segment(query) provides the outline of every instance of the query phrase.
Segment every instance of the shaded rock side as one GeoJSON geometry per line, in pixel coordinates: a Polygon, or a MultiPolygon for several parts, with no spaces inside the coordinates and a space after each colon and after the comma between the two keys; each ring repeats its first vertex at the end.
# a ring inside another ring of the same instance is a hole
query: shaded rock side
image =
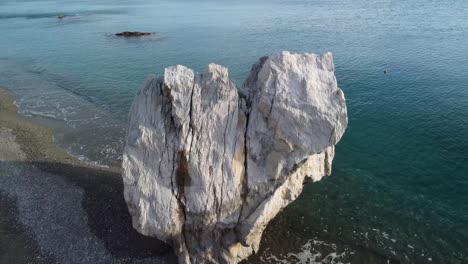
{"type": "Polygon", "coordinates": [[[228,77],[228,69],[211,63],[201,75],[183,66],[166,67],[163,77],[150,76],[135,98],[130,113],[128,135],[123,160],[124,195],[133,219],[133,227],[144,235],[154,236],[172,245],[181,263],[237,263],[258,250],[262,234],[267,224],[277,213],[300,195],[304,182],[320,180],[324,175],[330,175],[335,145],[340,139],[347,125],[347,116],[344,95],[337,85],[331,52],[321,56],[312,54],[292,54],[285,52],[273,57],[263,57],[254,66],[242,89],[238,90],[235,85],[228,77]]]}

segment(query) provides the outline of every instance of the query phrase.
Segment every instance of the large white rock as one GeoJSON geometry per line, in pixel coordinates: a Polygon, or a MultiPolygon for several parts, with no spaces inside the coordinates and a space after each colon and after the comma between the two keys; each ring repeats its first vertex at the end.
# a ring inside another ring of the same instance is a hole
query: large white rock
{"type": "Polygon", "coordinates": [[[181,66],[166,68],[163,77],[150,76],[143,89],[139,91],[132,105],[128,135],[123,161],[124,194],[132,217],[134,228],[144,235],[155,236],[173,245],[180,263],[236,263],[258,250],[262,233],[270,220],[282,209],[298,197],[305,181],[316,181],[331,173],[331,166],[334,155],[334,146],[340,139],[347,125],[347,116],[344,95],[337,85],[331,52],[321,56],[312,54],[292,54],[284,52],[277,56],[261,58],[254,66],[241,91],[242,99],[238,96],[238,90],[228,76],[228,70],[220,65],[210,64],[203,74],[195,74],[191,69],[181,66]]]}

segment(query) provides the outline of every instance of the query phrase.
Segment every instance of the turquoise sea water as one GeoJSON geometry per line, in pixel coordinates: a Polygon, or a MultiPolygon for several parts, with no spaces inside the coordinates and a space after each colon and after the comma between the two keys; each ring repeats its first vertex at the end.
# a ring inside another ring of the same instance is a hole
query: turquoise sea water
{"type": "Polygon", "coordinates": [[[7,87],[16,97],[20,111],[55,129],[57,143],[71,153],[85,160],[105,165],[119,162],[125,131],[126,118],[132,98],[149,73],[161,74],[164,67],[181,63],[201,72],[208,63],[214,62],[228,67],[231,78],[241,84],[255,61],[260,57],[282,51],[323,53],[333,51],[338,82],[348,101],[349,127],[337,147],[332,176],[317,183],[307,185],[302,196],[270,224],[262,241],[261,252],[250,261],[268,263],[348,263],[468,263],[468,2],[464,0],[438,1],[433,0],[379,1],[350,0],[324,1],[307,0],[237,1],[101,1],[79,0],[57,1],[0,1],[0,87],[7,87]],[[117,38],[112,33],[134,30],[156,32],[155,36],[133,39],[117,38]],[[64,13],[67,17],[61,21],[55,17],[64,13]]]}

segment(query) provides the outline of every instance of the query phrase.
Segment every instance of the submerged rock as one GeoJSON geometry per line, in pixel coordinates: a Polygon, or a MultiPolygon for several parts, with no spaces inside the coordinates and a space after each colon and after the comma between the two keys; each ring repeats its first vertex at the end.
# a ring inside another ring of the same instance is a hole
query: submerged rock
{"type": "Polygon", "coordinates": [[[114,34],[117,36],[130,37],[138,36],[136,37],[140,36],[151,35],[151,33],[149,32],[141,32],[135,31],[133,32],[126,31],[118,33],[114,34]]]}
{"type": "Polygon", "coordinates": [[[344,94],[337,86],[331,52],[321,56],[312,54],[292,54],[284,52],[276,56],[262,58],[252,68],[239,97],[235,84],[228,77],[228,70],[220,65],[210,64],[203,74],[197,74],[192,70],[183,66],[166,67],[163,77],[150,76],[135,98],[131,109],[128,136],[123,159],[124,196],[133,219],[133,227],[144,235],[155,236],[173,246],[180,263],[237,263],[258,250],[262,234],[269,221],[282,209],[298,197],[306,181],[317,181],[326,175],[330,175],[335,145],[341,138],[347,125],[347,115],[344,94]]]}

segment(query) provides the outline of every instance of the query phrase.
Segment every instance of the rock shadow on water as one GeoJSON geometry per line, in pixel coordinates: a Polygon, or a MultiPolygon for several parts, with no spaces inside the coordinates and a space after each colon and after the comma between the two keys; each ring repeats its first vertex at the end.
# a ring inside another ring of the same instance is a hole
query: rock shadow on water
{"type": "MultiPolygon", "coordinates": [[[[91,231],[104,245],[107,250],[117,259],[123,262],[133,263],[135,261],[155,257],[159,259],[162,258],[170,263],[176,263],[177,259],[173,253],[171,247],[158,239],[151,237],[143,236],[133,229],[131,217],[128,211],[123,195],[123,183],[119,173],[110,171],[55,162],[15,161],[9,161],[7,162],[0,162],[2,166],[16,167],[21,166],[33,166],[53,177],[57,177],[69,184],[82,189],[84,194],[81,205],[87,215],[88,225],[91,231]]],[[[60,237],[59,239],[67,239],[60,237]]]]}

